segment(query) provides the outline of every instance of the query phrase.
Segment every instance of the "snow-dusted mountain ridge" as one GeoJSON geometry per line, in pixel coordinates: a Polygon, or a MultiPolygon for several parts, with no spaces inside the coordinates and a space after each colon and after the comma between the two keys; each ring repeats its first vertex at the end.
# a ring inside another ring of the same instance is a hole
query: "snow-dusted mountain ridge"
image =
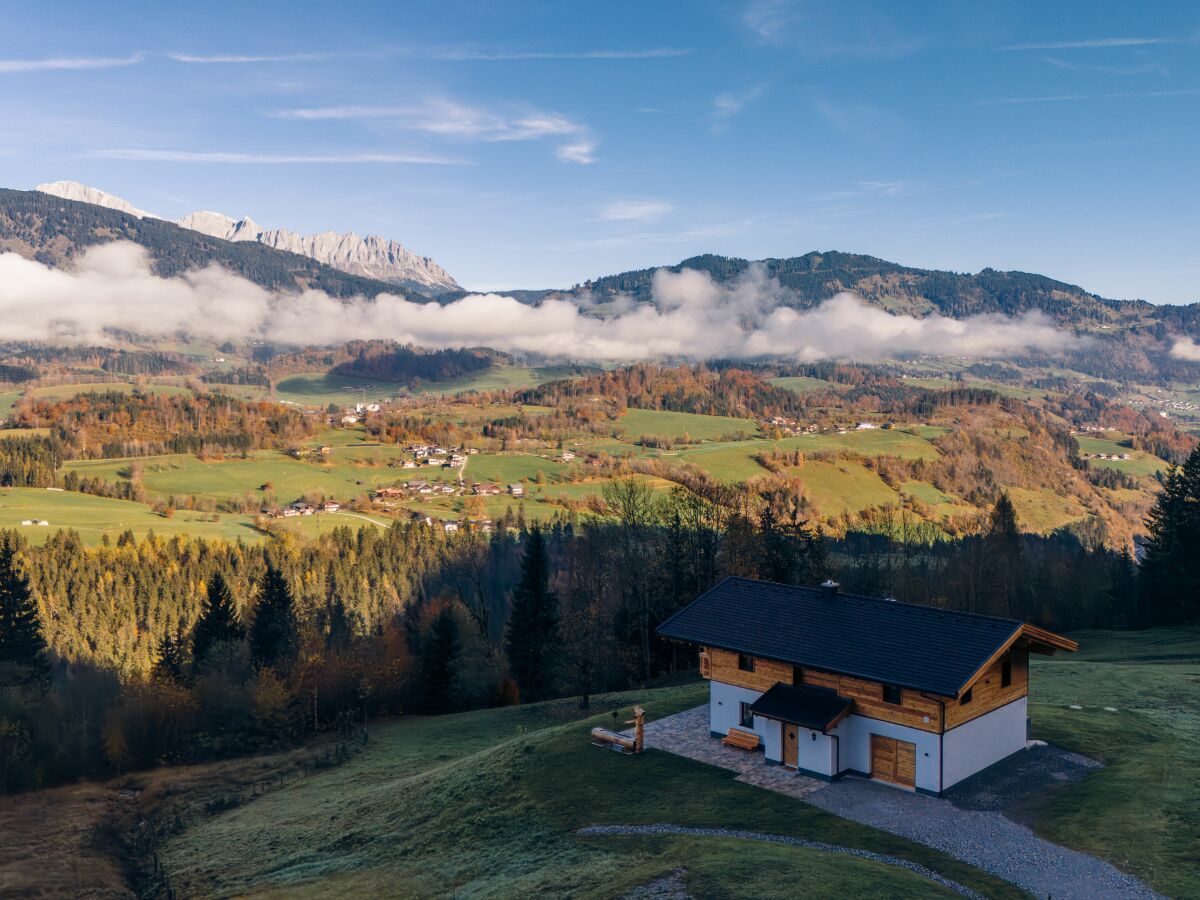
{"type": "MultiPolygon", "coordinates": [[[[273,248],[308,256],[343,272],[409,287],[430,295],[460,289],[457,281],[431,258],[418,255],[394,240],[376,236],[361,237],[353,233],[324,232],[305,236],[286,229],[266,230],[249,218],[237,219],[211,211],[198,211],[175,221],[182,227],[228,241],[257,241],[273,248]]],[[[133,206],[121,198],[78,182],[61,181],[36,186],[38,191],[67,199],[106,207],[143,218],[162,218],[133,206]]]]}

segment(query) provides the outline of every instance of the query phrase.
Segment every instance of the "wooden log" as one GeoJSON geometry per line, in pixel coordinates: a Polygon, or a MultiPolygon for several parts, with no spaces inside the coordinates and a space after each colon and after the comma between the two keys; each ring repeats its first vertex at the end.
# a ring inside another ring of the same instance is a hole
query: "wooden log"
{"type": "Polygon", "coordinates": [[[636,743],[635,739],[600,727],[592,728],[591,735],[594,742],[617,745],[631,751],[636,752],[636,743]]]}

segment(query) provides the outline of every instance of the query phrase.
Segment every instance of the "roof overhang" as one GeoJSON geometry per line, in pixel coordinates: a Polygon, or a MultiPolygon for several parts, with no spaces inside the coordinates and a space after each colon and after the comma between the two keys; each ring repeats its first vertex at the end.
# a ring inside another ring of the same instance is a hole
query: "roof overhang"
{"type": "Polygon", "coordinates": [[[1025,623],[1020,626],[979,668],[959,689],[958,697],[968,690],[1006,653],[1015,646],[1022,646],[1033,652],[1050,656],[1058,650],[1073,652],[1078,650],[1078,642],[1042,628],[1025,623]]]}

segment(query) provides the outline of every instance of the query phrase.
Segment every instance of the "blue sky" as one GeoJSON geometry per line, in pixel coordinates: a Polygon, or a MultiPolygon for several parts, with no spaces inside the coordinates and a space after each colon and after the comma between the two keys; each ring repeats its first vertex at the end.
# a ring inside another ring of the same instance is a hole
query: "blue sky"
{"type": "Polygon", "coordinates": [[[833,249],[867,253],[911,265],[975,272],[984,266],[1042,272],[1111,296],[1181,303],[1200,299],[1200,9],[1187,3],[812,3],[769,0],[662,2],[295,3],[3,3],[0,14],[0,185],[22,188],[61,178],[84,181],[167,217],[207,208],[305,232],[332,229],[384,234],[432,257],[472,288],[561,286],[626,269],[671,263],[702,251],[758,258],[833,249]]]}

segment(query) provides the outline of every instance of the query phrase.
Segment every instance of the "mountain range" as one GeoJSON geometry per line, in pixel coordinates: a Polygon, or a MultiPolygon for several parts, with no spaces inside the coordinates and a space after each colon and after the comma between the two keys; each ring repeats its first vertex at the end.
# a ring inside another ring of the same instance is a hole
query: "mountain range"
{"type": "MultiPolygon", "coordinates": [[[[361,237],[354,233],[323,232],[306,236],[286,229],[265,229],[248,217],[237,219],[217,212],[199,211],[174,221],[181,227],[230,242],[256,242],[272,248],[309,257],[345,273],[408,288],[429,296],[462,289],[450,274],[432,259],[412,252],[397,241],[377,236],[361,237]]],[[[143,219],[162,219],[112,194],[74,181],[60,181],[37,185],[35,191],[59,198],[101,206],[143,219]]]]}
{"type": "MultiPolygon", "coordinates": [[[[1173,305],[1104,298],[1081,287],[1036,274],[988,269],[972,274],[909,267],[866,255],[827,251],[787,258],[752,260],[711,255],[696,256],[669,266],[643,269],[594,278],[569,288],[505,292],[524,303],[536,304],[547,298],[569,299],[597,316],[626,308],[629,300],[654,303],[653,278],[659,269],[705,271],[717,282],[734,282],[756,266],[778,285],[770,295],[773,305],[810,310],[841,291],[853,292],[869,304],[893,313],[921,317],[936,314],[958,319],[982,314],[1015,315],[1041,311],[1059,326],[1091,337],[1087,346],[1049,356],[1032,355],[1016,362],[1042,368],[1063,367],[1097,377],[1145,383],[1196,378],[1200,368],[1192,353],[1181,356],[1172,352],[1180,337],[1200,338],[1200,303],[1173,305]]],[[[427,279],[419,284],[383,280],[397,275],[388,260],[395,253],[387,241],[332,234],[303,237],[287,231],[266,231],[248,219],[236,220],[214,213],[196,213],[176,223],[158,219],[116,197],[73,183],[60,183],[51,191],[0,190],[0,250],[11,250],[51,265],[64,265],[89,246],[121,238],[147,247],[158,275],[173,276],[214,262],[271,290],[292,291],[315,287],[339,298],[395,293],[423,302],[448,303],[468,293],[446,276],[436,294],[427,279]]]]}

